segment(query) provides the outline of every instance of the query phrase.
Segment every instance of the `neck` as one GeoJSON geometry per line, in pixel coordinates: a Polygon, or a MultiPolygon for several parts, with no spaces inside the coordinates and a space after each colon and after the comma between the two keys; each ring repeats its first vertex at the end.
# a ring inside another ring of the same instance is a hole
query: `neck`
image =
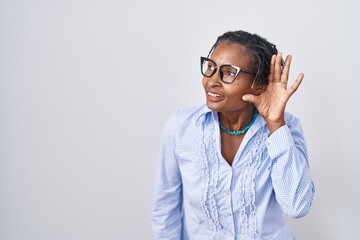
{"type": "Polygon", "coordinates": [[[252,106],[243,110],[239,112],[219,112],[219,120],[222,125],[227,129],[228,129],[232,131],[238,131],[243,129],[248,125],[249,125],[253,118],[255,112],[255,108],[252,106]]]}

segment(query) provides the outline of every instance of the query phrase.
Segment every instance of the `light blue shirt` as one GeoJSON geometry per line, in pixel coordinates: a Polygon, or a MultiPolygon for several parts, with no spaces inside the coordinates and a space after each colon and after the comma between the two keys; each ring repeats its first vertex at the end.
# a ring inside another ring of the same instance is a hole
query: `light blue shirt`
{"type": "Polygon", "coordinates": [[[289,113],[285,114],[286,125],[280,128],[269,136],[269,130],[262,116],[258,115],[254,123],[246,133],[236,154],[231,167],[221,155],[221,147],[220,130],[218,124],[218,113],[210,110],[204,105],[176,112],[170,118],[165,124],[161,139],[160,154],[157,171],[152,216],[152,223],[154,234],[154,239],[191,240],[216,240],[245,239],[250,240],[265,239],[288,240],[294,238],[289,226],[284,217],[284,213],[294,218],[302,217],[310,210],[315,191],[310,174],[305,141],[299,120],[289,113]]]}

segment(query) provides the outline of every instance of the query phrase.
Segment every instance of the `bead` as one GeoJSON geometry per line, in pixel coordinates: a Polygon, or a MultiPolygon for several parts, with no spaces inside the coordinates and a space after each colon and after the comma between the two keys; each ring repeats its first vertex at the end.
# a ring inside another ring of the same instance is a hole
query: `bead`
{"type": "Polygon", "coordinates": [[[219,126],[221,130],[231,135],[240,135],[244,133],[251,127],[255,120],[258,114],[258,113],[259,112],[255,111],[252,121],[242,130],[236,131],[232,131],[228,129],[226,129],[221,123],[219,119],[219,126]]]}

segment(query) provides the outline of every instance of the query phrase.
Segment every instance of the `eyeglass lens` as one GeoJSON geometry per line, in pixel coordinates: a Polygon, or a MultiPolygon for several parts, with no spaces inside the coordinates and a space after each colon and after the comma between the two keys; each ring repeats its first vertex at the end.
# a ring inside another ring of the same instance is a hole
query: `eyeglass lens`
{"type": "MultiPolygon", "coordinates": [[[[229,65],[222,65],[219,70],[220,74],[219,74],[222,81],[230,83],[234,81],[236,76],[237,76],[237,69],[229,65]]],[[[205,59],[203,60],[202,69],[202,74],[207,77],[211,77],[217,69],[214,63],[205,59]]]]}
{"type": "Polygon", "coordinates": [[[202,74],[207,77],[208,77],[212,76],[215,71],[216,71],[216,67],[214,63],[210,61],[203,59],[202,68],[202,74]]]}

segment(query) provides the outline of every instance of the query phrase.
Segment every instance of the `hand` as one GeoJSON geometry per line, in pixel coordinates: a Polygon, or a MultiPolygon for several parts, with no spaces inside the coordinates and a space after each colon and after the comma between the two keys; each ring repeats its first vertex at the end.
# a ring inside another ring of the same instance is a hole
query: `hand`
{"type": "Polygon", "coordinates": [[[270,72],[268,78],[268,84],[265,91],[258,96],[251,94],[247,94],[243,96],[243,100],[248,101],[254,104],[258,111],[263,117],[267,124],[270,130],[270,134],[272,133],[285,124],[284,116],[285,110],[286,105],[289,99],[299,86],[304,78],[304,74],[300,73],[297,78],[293,85],[289,88],[287,88],[290,66],[292,58],[290,54],[286,58],[284,67],[281,70],[282,53],[278,53],[277,55],[273,55],[271,59],[270,68],[270,72]]]}

